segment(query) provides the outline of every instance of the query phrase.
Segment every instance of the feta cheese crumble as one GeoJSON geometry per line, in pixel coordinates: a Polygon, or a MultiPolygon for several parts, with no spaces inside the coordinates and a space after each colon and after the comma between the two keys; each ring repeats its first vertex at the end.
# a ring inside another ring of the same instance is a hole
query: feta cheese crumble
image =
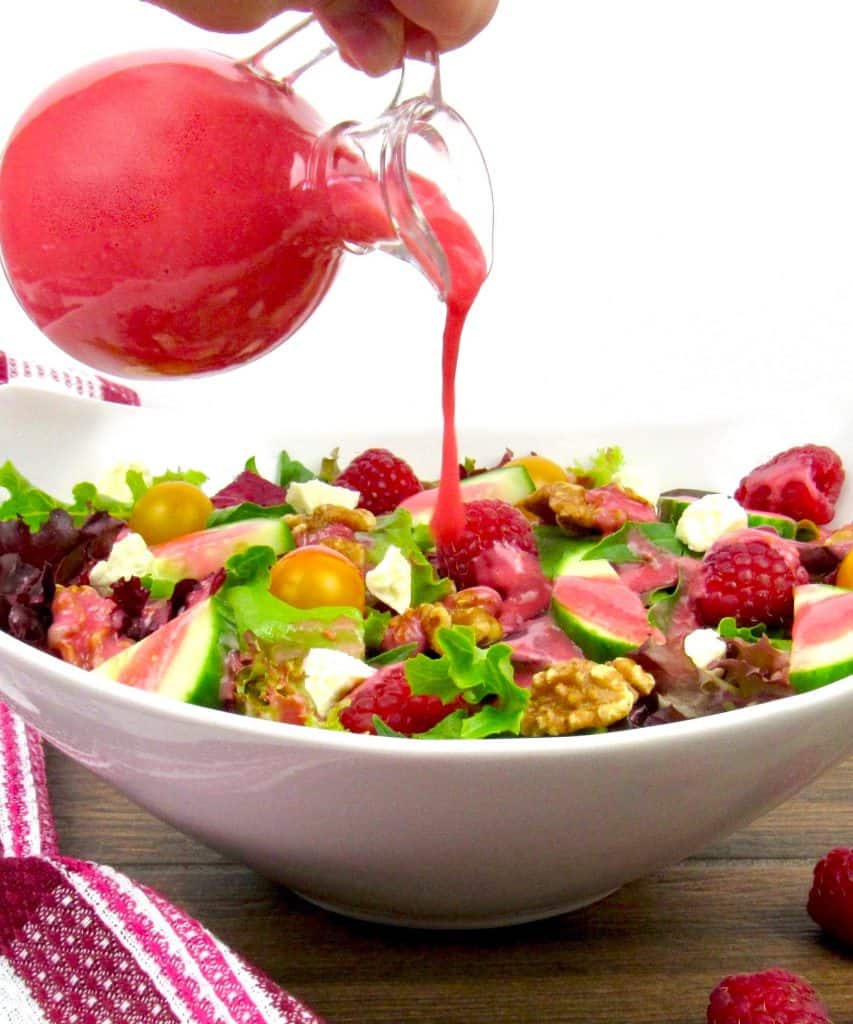
{"type": "Polygon", "coordinates": [[[699,668],[704,668],[725,655],[727,647],[725,640],[712,628],[703,628],[692,631],[685,636],[683,641],[684,651],[688,658],[699,668]]]}
{"type": "Polygon", "coordinates": [[[349,509],[356,509],[360,496],[359,492],[348,488],[334,486],[318,479],[301,482],[295,482],[290,485],[286,493],[288,503],[292,505],[295,511],[300,514],[310,515],[318,507],[322,505],[335,505],[349,509]]]}
{"type": "Polygon", "coordinates": [[[304,688],[314,705],[318,716],[324,718],[333,705],[354,687],[357,683],[374,674],[375,670],[359,659],[340,650],[321,648],[311,648],[305,657],[302,665],[305,675],[304,688]]]}
{"type": "Polygon", "coordinates": [[[139,534],[130,532],[114,544],[108,558],[95,564],[89,574],[90,585],[102,596],[109,596],[115,583],[122,579],[128,579],[134,576],[141,577],[151,572],[156,558],[139,534]]]}
{"type": "Polygon", "coordinates": [[[366,573],[365,582],[368,591],[375,597],[400,614],[411,607],[412,572],[411,564],[399,548],[391,544],[377,567],[366,573]]]}
{"type": "Polygon", "coordinates": [[[722,535],[748,527],[747,512],[733,499],[720,494],[708,494],[689,504],[679,519],[676,528],[676,537],[694,552],[706,552],[722,535]]]}

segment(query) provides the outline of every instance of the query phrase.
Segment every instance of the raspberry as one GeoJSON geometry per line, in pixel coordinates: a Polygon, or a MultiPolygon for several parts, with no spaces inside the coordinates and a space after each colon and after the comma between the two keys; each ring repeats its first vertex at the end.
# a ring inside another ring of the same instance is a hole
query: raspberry
{"type": "Polygon", "coordinates": [[[453,580],[460,589],[478,584],[474,563],[481,554],[500,543],[536,555],[537,548],[533,532],[529,522],[514,506],[497,499],[483,499],[465,503],[465,526],[460,536],[454,541],[437,547],[437,562],[439,571],[453,580]]]}
{"type": "Polygon", "coordinates": [[[813,883],[809,895],[807,909],[813,920],[830,935],[853,947],[853,848],[835,848],[825,855],[815,866],[813,883]]]}
{"type": "Polygon", "coordinates": [[[349,488],[360,492],[359,505],[377,515],[391,512],[405,499],[421,491],[422,487],[412,468],[403,460],[386,449],[370,448],[358,455],[334,481],[335,485],[349,488]]]}
{"type": "Polygon", "coordinates": [[[340,715],[340,723],[347,731],[363,733],[376,733],[372,718],[376,715],[387,725],[398,732],[410,735],[427,731],[451,713],[459,704],[455,702],[445,705],[437,696],[412,694],[404,673],[404,663],[398,663],[377,672],[355,688],[350,695],[350,702],[340,715]]]}
{"type": "Polygon", "coordinates": [[[809,444],[784,451],[751,471],[740,483],[733,497],[747,509],[783,514],[797,520],[807,519],[819,524],[829,523],[834,514],[835,507],[845,476],[840,457],[828,447],[809,444]]]}
{"type": "Polygon", "coordinates": [[[690,592],[698,619],[703,625],[716,627],[722,618],[733,616],[741,627],[763,623],[769,627],[789,622],[793,614],[793,588],[808,581],[808,572],[801,566],[796,546],[766,530],[744,529],[725,535],[713,544],[705,556],[691,586],[690,592]]]}
{"type": "Polygon", "coordinates": [[[831,1024],[828,1014],[812,986],[802,978],[780,968],[771,968],[759,973],[732,975],[722,980],[711,993],[707,1014],[707,1024],[831,1024]]]}

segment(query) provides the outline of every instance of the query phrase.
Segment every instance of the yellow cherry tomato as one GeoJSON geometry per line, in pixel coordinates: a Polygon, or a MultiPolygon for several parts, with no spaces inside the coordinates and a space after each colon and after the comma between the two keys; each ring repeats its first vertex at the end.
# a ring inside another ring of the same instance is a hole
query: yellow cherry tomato
{"type": "Polygon", "coordinates": [[[306,609],[331,606],[341,606],[354,607],[363,612],[365,605],[365,587],[361,571],[345,556],[325,545],[308,545],[294,549],[283,556],[272,566],[269,589],[279,599],[295,607],[306,609]]]}
{"type": "Polygon", "coordinates": [[[839,587],[853,589],[853,549],[843,559],[838,569],[836,582],[839,587]]]}
{"type": "Polygon", "coordinates": [[[142,536],[148,546],[159,544],[204,529],[213,508],[212,502],[199,487],[183,481],[164,481],[151,487],[139,499],[134,506],[129,521],[130,528],[142,536]]]}
{"type": "Polygon", "coordinates": [[[520,465],[526,468],[531,477],[536,488],[555,482],[565,482],[569,479],[566,471],[554,461],[543,456],[532,454],[509,461],[508,466],[520,465]]]}

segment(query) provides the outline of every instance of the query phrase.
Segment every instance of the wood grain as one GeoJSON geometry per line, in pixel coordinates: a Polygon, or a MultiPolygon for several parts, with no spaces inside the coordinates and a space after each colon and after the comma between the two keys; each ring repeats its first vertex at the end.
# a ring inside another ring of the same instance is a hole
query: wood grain
{"type": "Polygon", "coordinates": [[[513,928],[470,932],[425,932],[374,926],[330,915],[164,825],[57,752],[48,751],[48,777],[62,852],[110,864],[154,887],[202,921],[221,938],[334,1024],[515,1024],[703,1024],[709,991],[724,974],[780,965],[808,977],[832,1011],[835,1024],[853,1024],[853,956],[823,938],[805,912],[813,862],[833,845],[853,845],[853,759],[831,772],[794,799],[746,829],[681,864],[625,887],[602,903],[556,919],[513,928]]]}

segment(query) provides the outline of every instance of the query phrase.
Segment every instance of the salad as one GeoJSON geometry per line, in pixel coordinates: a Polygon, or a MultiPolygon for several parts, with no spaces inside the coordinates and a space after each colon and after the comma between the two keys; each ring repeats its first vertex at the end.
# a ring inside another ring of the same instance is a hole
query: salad
{"type": "Polygon", "coordinates": [[[107,686],[122,684],[231,713],[309,727],[417,738],[543,737],[639,728],[727,711],[826,685],[853,673],[853,523],[832,524],[845,477],[840,457],[828,447],[808,444],[780,453],[746,473],[733,496],[686,489],[652,495],[633,482],[620,449],[601,449],[588,462],[566,467],[542,455],[505,453],[494,466],[460,465],[466,524],[459,537],[436,546],[429,528],[438,492],[401,458],[382,448],[367,449],[342,468],[335,452],[313,470],[282,451],[272,477],[263,476],[252,458],[225,488],[208,495],[205,475],[194,470],[152,474],[142,466],[118,466],[104,481],[78,483],[69,503],[42,491],[9,462],[1,466],[0,501],[0,628],[16,638],[93,673],[107,686]]]}

